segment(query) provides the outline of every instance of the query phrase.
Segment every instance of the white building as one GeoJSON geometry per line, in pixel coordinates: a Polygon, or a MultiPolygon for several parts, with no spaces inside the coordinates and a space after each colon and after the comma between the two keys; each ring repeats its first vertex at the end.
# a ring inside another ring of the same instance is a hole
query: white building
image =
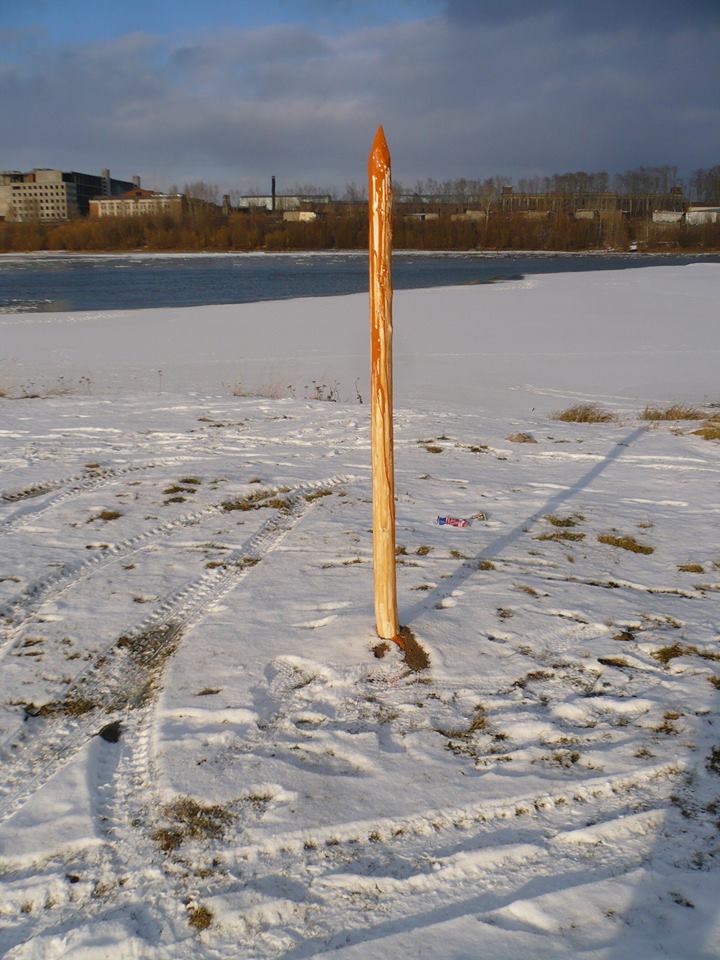
{"type": "Polygon", "coordinates": [[[91,218],[124,217],[164,213],[169,213],[179,218],[183,208],[183,197],[179,194],[161,194],[136,187],[120,196],[95,198],[89,201],[89,214],[91,218]]]}
{"type": "Polygon", "coordinates": [[[652,222],[658,224],[670,224],[682,222],[684,215],[683,211],[667,210],[654,210],[652,216],[652,222]]]}
{"type": "Polygon", "coordinates": [[[697,225],[720,222],[720,206],[709,206],[691,205],[686,212],[686,223],[693,225],[697,225]]]}

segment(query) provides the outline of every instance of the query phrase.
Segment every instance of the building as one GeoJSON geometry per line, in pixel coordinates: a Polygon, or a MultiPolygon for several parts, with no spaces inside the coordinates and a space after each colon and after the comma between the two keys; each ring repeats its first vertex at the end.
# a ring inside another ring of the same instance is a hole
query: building
{"type": "Polygon", "coordinates": [[[267,195],[245,195],[235,198],[235,209],[247,211],[256,210],[264,210],[270,212],[277,212],[308,210],[320,205],[333,203],[330,195],[312,194],[300,195],[278,194],[276,190],[276,178],[272,175],[271,182],[271,193],[267,195]]]}
{"type": "Polygon", "coordinates": [[[235,208],[239,210],[264,210],[270,212],[277,211],[281,212],[290,211],[297,211],[311,207],[333,203],[331,195],[296,195],[270,194],[268,195],[246,195],[235,198],[235,208]]]}
{"type": "Polygon", "coordinates": [[[100,194],[106,197],[115,196],[139,185],[139,177],[135,177],[132,182],[111,179],[109,170],[103,170],[100,175],[86,174],[73,171],[67,172],[54,169],[36,168],[29,172],[13,171],[0,172],[0,219],[15,221],[61,221],[88,214],[90,200],[100,194]]]}
{"type": "Polygon", "coordinates": [[[685,216],[686,222],[691,225],[713,224],[720,223],[720,206],[714,206],[692,204],[688,206],[685,216]]]}
{"type": "Polygon", "coordinates": [[[183,197],[179,194],[162,194],[143,189],[138,185],[118,196],[102,197],[97,197],[89,201],[89,214],[91,218],[126,217],[155,214],[170,214],[179,218],[183,210],[183,197]]]}
{"type": "Polygon", "coordinates": [[[317,220],[317,212],[306,210],[294,210],[292,211],[285,211],[283,214],[283,220],[289,222],[313,222],[317,220]]]}
{"type": "Polygon", "coordinates": [[[685,205],[682,189],[678,187],[672,189],[669,194],[650,194],[637,196],[606,192],[578,194],[566,193],[542,193],[536,194],[516,193],[512,186],[506,186],[501,189],[500,208],[504,214],[524,213],[532,211],[542,212],[563,213],[579,219],[605,219],[618,213],[631,218],[649,218],[654,210],[660,209],[682,213],[685,205]]]}
{"type": "Polygon", "coordinates": [[[684,215],[682,211],[659,209],[653,211],[652,218],[653,223],[658,224],[675,224],[683,221],[684,215]]]}

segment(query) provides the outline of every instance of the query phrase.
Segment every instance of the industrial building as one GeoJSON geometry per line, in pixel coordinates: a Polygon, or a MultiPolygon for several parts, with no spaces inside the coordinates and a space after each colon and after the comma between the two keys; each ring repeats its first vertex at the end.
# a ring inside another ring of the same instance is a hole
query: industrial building
{"type": "Polygon", "coordinates": [[[93,218],[122,217],[156,214],[170,214],[179,218],[183,209],[183,197],[179,194],[162,194],[142,189],[139,185],[118,196],[92,198],[89,203],[89,215],[93,218]]]}
{"type": "Polygon", "coordinates": [[[322,204],[329,204],[333,202],[330,195],[316,194],[299,195],[278,194],[276,188],[276,179],[274,175],[271,179],[271,193],[266,195],[242,195],[234,198],[236,209],[248,211],[255,210],[264,210],[269,212],[282,211],[298,211],[322,204]]]}
{"type": "Polygon", "coordinates": [[[109,170],[105,169],[98,175],[44,168],[36,168],[29,172],[11,171],[0,172],[0,219],[11,221],[63,221],[88,214],[90,200],[99,195],[106,197],[117,196],[140,185],[139,177],[134,177],[132,182],[112,179],[109,170]]]}

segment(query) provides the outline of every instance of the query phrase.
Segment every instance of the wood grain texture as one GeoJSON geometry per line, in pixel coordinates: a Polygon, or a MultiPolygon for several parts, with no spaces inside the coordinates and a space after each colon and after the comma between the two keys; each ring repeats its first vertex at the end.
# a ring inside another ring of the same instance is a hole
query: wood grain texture
{"type": "Polygon", "coordinates": [[[371,428],[373,503],[373,545],[376,630],[379,638],[396,641],[399,632],[396,588],[393,429],[392,326],[392,290],[391,267],[392,232],[391,220],[392,198],[390,153],[381,126],[375,135],[368,162],[369,193],[369,269],[371,352],[371,428]]]}

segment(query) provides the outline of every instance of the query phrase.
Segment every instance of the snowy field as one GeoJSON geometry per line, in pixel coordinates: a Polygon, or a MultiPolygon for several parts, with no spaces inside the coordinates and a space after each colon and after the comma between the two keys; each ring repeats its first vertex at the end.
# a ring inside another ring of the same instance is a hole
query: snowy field
{"type": "Polygon", "coordinates": [[[717,415],[719,352],[717,311],[720,265],[705,264],[597,274],[542,276],[514,283],[409,292],[396,295],[396,477],[399,614],[430,659],[428,666],[374,649],[367,404],[367,301],[362,297],[99,314],[25,314],[0,318],[0,464],[0,955],[15,960],[175,960],[337,956],[338,960],[719,958],[720,954],[720,443],[697,435],[698,421],[644,421],[645,404],[693,403],[717,415]],[[551,413],[579,401],[599,402],[615,419],[599,423],[559,423],[551,413]],[[466,529],[439,527],[436,517],[479,517],[466,529]],[[232,396],[236,384],[276,396],[232,396]],[[310,399],[337,389],[341,403],[310,399]]]}

